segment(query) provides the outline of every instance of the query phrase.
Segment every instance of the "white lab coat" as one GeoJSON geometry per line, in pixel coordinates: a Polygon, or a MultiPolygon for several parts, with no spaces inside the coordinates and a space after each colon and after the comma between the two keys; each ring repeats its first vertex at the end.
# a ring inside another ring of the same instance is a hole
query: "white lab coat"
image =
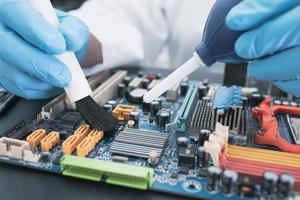
{"type": "Polygon", "coordinates": [[[70,12],[77,16],[87,24],[91,32],[102,44],[103,63],[84,71],[88,75],[93,74],[102,70],[118,66],[138,66],[153,67],[169,67],[176,68],[191,57],[195,46],[200,42],[206,19],[211,8],[216,0],[88,0],[80,9],[70,12]]]}

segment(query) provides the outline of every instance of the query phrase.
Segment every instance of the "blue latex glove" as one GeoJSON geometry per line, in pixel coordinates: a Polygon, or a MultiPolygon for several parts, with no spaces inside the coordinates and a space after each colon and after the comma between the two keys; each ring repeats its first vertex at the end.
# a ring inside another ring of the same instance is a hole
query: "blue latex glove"
{"type": "Polygon", "coordinates": [[[60,23],[58,30],[54,28],[44,19],[40,13],[35,10],[28,4],[26,0],[0,0],[0,85],[9,91],[19,96],[29,99],[38,99],[51,97],[56,95],[63,91],[62,88],[66,86],[71,79],[71,74],[67,67],[53,56],[55,54],[61,54],[68,50],[76,52],[82,58],[86,52],[89,36],[89,31],[86,25],[77,18],[60,11],[57,12],[60,23]]]}
{"type": "Polygon", "coordinates": [[[252,59],[257,59],[250,63],[249,66],[248,71],[250,75],[260,80],[272,81],[275,85],[283,90],[292,94],[297,97],[300,97],[300,11],[300,2],[296,0],[244,0],[230,11],[226,19],[226,22],[229,28],[240,31],[247,31],[239,37],[235,45],[236,53],[243,58],[252,59]]]}

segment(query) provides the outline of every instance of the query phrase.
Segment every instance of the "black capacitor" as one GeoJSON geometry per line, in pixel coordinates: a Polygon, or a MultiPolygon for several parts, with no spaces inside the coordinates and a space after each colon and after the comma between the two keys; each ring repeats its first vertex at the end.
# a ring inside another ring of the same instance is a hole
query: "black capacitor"
{"type": "Polygon", "coordinates": [[[199,85],[198,88],[199,99],[201,99],[207,95],[208,88],[206,87],[208,86],[203,85],[199,85]]]}
{"type": "Polygon", "coordinates": [[[181,147],[187,147],[188,145],[188,138],[186,137],[178,137],[177,140],[177,149],[179,149],[181,147]]]}
{"type": "Polygon", "coordinates": [[[158,122],[159,126],[163,129],[165,129],[166,124],[170,122],[170,113],[166,111],[161,111],[163,110],[159,111],[158,116],[158,122]]]}
{"type": "Polygon", "coordinates": [[[123,83],[126,85],[124,86],[128,86],[132,79],[130,76],[125,76],[123,79],[123,83]]]}
{"type": "Polygon", "coordinates": [[[158,79],[158,80],[162,78],[162,73],[157,73],[156,75],[156,79],[158,79]]]}
{"type": "Polygon", "coordinates": [[[274,191],[276,187],[278,179],[278,175],[272,172],[265,172],[263,175],[262,181],[261,184],[261,193],[264,195],[271,195],[274,191]]]}
{"type": "Polygon", "coordinates": [[[137,88],[131,91],[130,92],[128,96],[128,100],[132,103],[134,103],[139,104],[143,102],[143,97],[148,91],[145,89],[139,88],[137,88]]]}
{"type": "Polygon", "coordinates": [[[157,101],[152,101],[150,104],[150,113],[151,117],[156,117],[157,114],[160,108],[160,103],[157,101]]]}
{"type": "Polygon", "coordinates": [[[150,110],[150,103],[147,103],[143,101],[142,104],[142,108],[143,112],[149,112],[150,110]]]}
{"type": "Polygon", "coordinates": [[[149,85],[150,81],[148,79],[144,78],[142,80],[142,88],[147,89],[149,85]]]}
{"type": "Polygon", "coordinates": [[[209,136],[211,133],[211,131],[210,130],[202,129],[201,131],[200,129],[199,136],[199,142],[198,140],[199,146],[203,146],[205,141],[208,140],[209,136]]]}
{"type": "Polygon", "coordinates": [[[198,147],[197,152],[197,163],[198,167],[203,168],[204,168],[208,167],[208,163],[209,157],[207,153],[205,151],[204,147],[198,147]]]}
{"type": "Polygon", "coordinates": [[[160,108],[161,110],[162,106],[163,98],[161,97],[159,97],[154,100],[155,101],[159,102],[160,108]]]}
{"type": "Polygon", "coordinates": [[[259,105],[264,99],[265,98],[261,95],[257,93],[253,93],[250,98],[250,103],[251,107],[255,107],[259,105]]]}
{"type": "Polygon", "coordinates": [[[180,85],[180,94],[181,96],[185,96],[187,93],[189,86],[187,82],[182,82],[180,85]]]}
{"type": "Polygon", "coordinates": [[[209,82],[209,79],[205,78],[203,81],[203,85],[208,86],[209,82]]]}
{"type": "Polygon", "coordinates": [[[219,168],[214,166],[210,166],[207,171],[207,190],[212,191],[217,191],[220,183],[220,181],[222,170],[219,168]]]}
{"type": "Polygon", "coordinates": [[[228,143],[231,145],[233,145],[237,144],[237,140],[236,133],[230,132],[229,133],[228,143]]]}
{"type": "Polygon", "coordinates": [[[108,112],[111,113],[113,109],[113,106],[110,104],[106,104],[102,107],[108,112]]]}
{"type": "Polygon", "coordinates": [[[139,71],[138,73],[138,77],[143,77],[144,73],[143,71],[139,71]]]}
{"type": "Polygon", "coordinates": [[[137,128],[138,128],[139,124],[139,119],[140,113],[136,111],[132,112],[131,112],[129,116],[129,119],[134,121],[135,123],[134,127],[137,128]]]}
{"type": "Polygon", "coordinates": [[[229,194],[233,193],[236,188],[235,189],[237,178],[238,180],[238,173],[234,171],[226,169],[223,173],[222,178],[222,185],[221,189],[224,194],[229,194]]]}
{"type": "Polygon", "coordinates": [[[126,93],[126,89],[127,91],[126,86],[124,83],[121,83],[117,85],[117,95],[120,99],[121,98],[125,97],[126,93]]]}
{"type": "Polygon", "coordinates": [[[295,180],[293,176],[286,174],[281,174],[279,178],[279,180],[277,186],[277,193],[280,198],[286,198],[291,196],[292,195],[293,187],[294,189],[295,180]]]}

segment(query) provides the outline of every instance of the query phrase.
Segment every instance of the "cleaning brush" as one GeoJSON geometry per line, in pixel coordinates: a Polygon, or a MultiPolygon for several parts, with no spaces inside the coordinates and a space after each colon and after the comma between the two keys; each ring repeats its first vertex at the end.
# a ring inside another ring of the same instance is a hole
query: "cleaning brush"
{"type": "MultiPolygon", "coordinates": [[[[64,88],[67,95],[71,102],[75,102],[77,109],[81,114],[84,120],[92,127],[99,130],[104,131],[109,131],[114,129],[118,121],[109,113],[105,109],[101,107],[92,99],[91,95],[92,91],[78,62],[74,53],[72,52],[65,52],[65,54],[54,56],[66,65],[69,69],[72,75],[72,79],[70,83],[64,88]]],[[[28,0],[29,3],[44,16],[44,17],[52,26],[58,28],[59,22],[50,0],[28,0]]]]}

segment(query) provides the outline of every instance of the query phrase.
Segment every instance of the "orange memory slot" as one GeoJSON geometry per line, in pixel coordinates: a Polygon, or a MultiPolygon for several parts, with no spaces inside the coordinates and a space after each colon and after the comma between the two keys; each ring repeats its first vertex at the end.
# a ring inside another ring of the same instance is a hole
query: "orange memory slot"
{"type": "Polygon", "coordinates": [[[74,132],[74,136],[75,135],[79,136],[80,140],[80,141],[84,139],[88,134],[91,130],[89,125],[84,124],[86,125],[82,125],[74,132]]]}
{"type": "Polygon", "coordinates": [[[87,137],[91,138],[93,141],[95,145],[102,139],[104,135],[103,131],[99,131],[95,129],[93,129],[88,135],[87,137]]]}
{"type": "Polygon", "coordinates": [[[88,137],[87,137],[82,141],[81,141],[79,145],[77,147],[77,155],[81,157],[86,157],[90,151],[92,151],[94,149],[95,145],[92,138],[88,137]]]}
{"type": "Polygon", "coordinates": [[[29,143],[31,149],[33,150],[36,146],[40,144],[40,142],[46,135],[46,130],[44,129],[39,129],[37,130],[36,130],[33,132],[28,136],[27,137],[26,139],[29,143]]]}
{"type": "Polygon", "coordinates": [[[51,132],[45,137],[41,140],[41,149],[43,152],[47,152],[51,149],[56,145],[59,143],[60,139],[59,132],[51,131],[53,132],[51,132]]]}
{"type": "Polygon", "coordinates": [[[75,150],[77,146],[80,142],[81,141],[79,136],[77,135],[72,135],[70,136],[63,142],[62,147],[64,155],[69,155],[75,150]]]}

